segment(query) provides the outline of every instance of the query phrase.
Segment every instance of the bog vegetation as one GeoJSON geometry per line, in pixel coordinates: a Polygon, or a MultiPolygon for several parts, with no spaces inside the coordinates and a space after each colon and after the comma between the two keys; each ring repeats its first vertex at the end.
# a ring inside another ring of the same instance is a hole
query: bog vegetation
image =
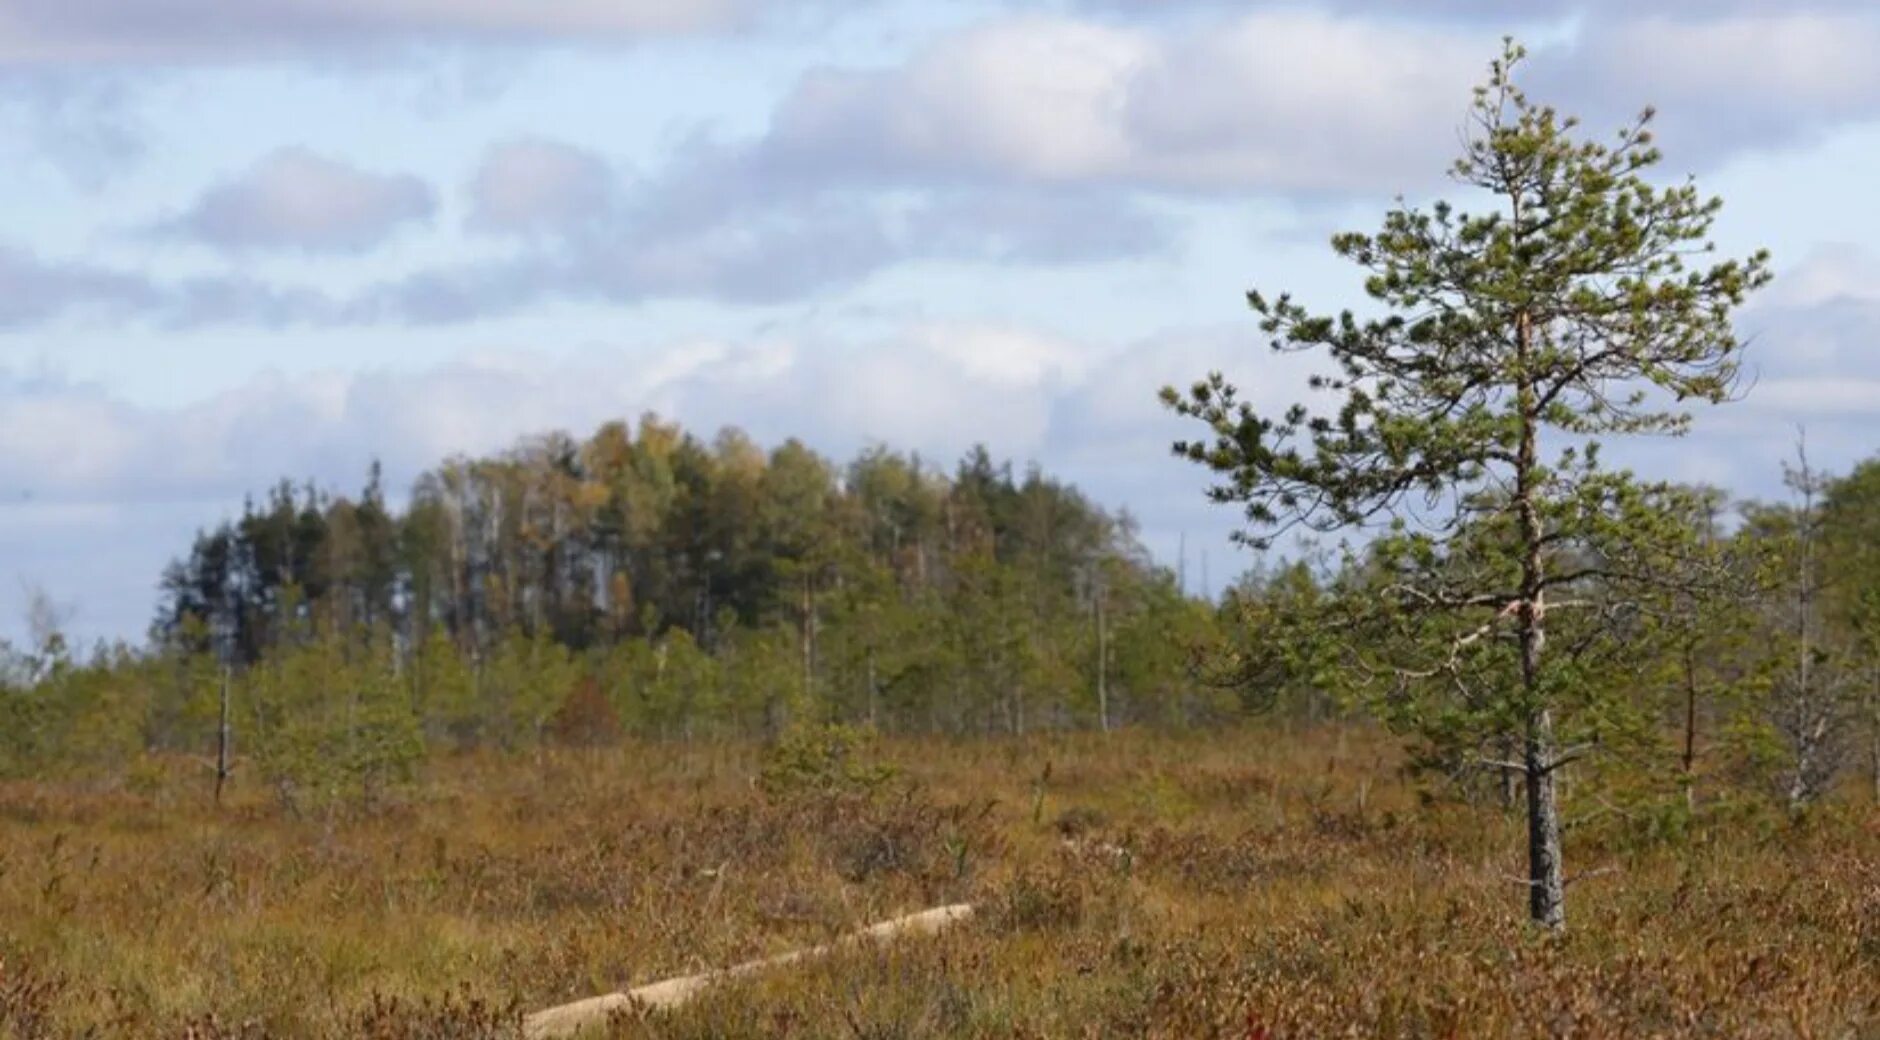
{"type": "Polygon", "coordinates": [[[1782,501],[1755,502],[1603,467],[1595,436],[1681,433],[1689,403],[1728,404],[1740,355],[1730,310],[1766,280],[1762,256],[1715,261],[1705,239],[1720,207],[1688,186],[1655,188],[1649,117],[1601,145],[1515,88],[1512,46],[1477,95],[1457,175],[1486,207],[1393,210],[1379,234],[1339,236],[1334,248],[1368,270],[1371,316],[1315,316],[1288,297],[1249,295],[1277,349],[1319,351],[1328,364],[1307,405],[1262,415],[1218,375],[1165,398],[1206,432],[1177,451],[1219,475],[1215,498],[1245,509],[1248,541],[1283,552],[1213,597],[1143,551],[1131,521],[1035,469],[1019,474],[981,449],[945,467],[878,447],[840,466],[794,441],[766,450],[733,429],[706,441],[655,418],[530,439],[501,456],[445,461],[394,507],[375,472],[356,496],[284,483],[193,543],[167,572],[148,645],[73,649],[42,609],[30,643],[0,654],[0,1036],[512,1036],[521,1010],[806,944],[895,913],[966,900],[982,912],[957,934],[736,983],[686,1012],[616,1022],[621,1036],[1872,1035],[1880,1009],[1880,459],[1824,475],[1799,446],[1782,501]],[[1335,548],[1279,539],[1347,531],[1335,548]]]}
{"type": "Polygon", "coordinates": [[[1866,1036],[1880,1017],[1880,834],[1869,803],[1850,795],[1794,820],[1778,802],[1704,779],[1695,813],[1676,796],[1607,802],[1590,777],[1566,787],[1567,845],[1587,870],[1569,932],[1550,940],[1511,911],[1522,874],[1519,816],[1441,796],[1403,770],[1395,740],[1369,726],[1267,724],[1218,733],[1080,732],[952,741],[932,737],[792,740],[771,751],[749,742],[645,743],[514,756],[487,751],[426,761],[417,780],[374,809],[293,816],[258,785],[235,783],[218,811],[195,764],[172,758],[122,784],[44,781],[0,785],[0,1037],[514,1038],[523,1011],[801,947],[916,908],[970,901],[980,914],[948,934],[739,980],[676,1012],[618,1022],[620,1038],[1083,1037],[1231,1038],[1353,1036],[1866,1036]]]}

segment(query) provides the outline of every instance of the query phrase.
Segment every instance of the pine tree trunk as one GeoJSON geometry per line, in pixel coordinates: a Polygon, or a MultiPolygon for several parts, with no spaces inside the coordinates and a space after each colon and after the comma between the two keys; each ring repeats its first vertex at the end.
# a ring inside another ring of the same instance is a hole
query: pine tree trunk
{"type": "Polygon", "coordinates": [[[1531,921],[1553,930],[1561,930],[1565,923],[1564,877],[1562,866],[1561,831],[1555,788],[1554,766],[1555,746],[1551,713],[1543,708],[1530,720],[1525,747],[1525,755],[1529,841],[1529,883],[1531,921]]]}
{"type": "MultiPolygon", "coordinates": [[[[1560,823],[1555,784],[1558,759],[1551,711],[1541,698],[1541,667],[1544,642],[1545,532],[1537,502],[1539,408],[1532,385],[1524,382],[1519,392],[1522,423],[1516,469],[1515,505],[1520,523],[1523,554],[1521,597],[1518,616],[1523,694],[1527,704],[1527,728],[1524,751],[1528,811],[1530,920],[1556,933],[1565,927],[1565,900],[1560,823]]],[[[1516,316],[1517,350],[1524,367],[1532,351],[1532,318],[1524,312],[1516,316]]],[[[1518,204],[1514,215],[1517,225],[1521,219],[1518,204]]]]}

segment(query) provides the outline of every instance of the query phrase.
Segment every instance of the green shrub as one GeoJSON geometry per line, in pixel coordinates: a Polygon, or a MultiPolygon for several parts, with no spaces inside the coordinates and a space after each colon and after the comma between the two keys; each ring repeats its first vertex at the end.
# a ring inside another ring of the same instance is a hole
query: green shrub
{"type": "Polygon", "coordinates": [[[765,750],[757,782],[761,791],[774,800],[789,800],[806,797],[873,796],[900,775],[898,769],[875,760],[873,734],[858,728],[834,724],[801,728],[788,733],[765,750]]]}

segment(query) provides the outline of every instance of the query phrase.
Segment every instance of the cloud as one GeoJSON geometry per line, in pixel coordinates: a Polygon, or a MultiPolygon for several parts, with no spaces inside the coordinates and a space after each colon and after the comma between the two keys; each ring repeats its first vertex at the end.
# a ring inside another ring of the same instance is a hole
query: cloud
{"type": "MultiPolygon", "coordinates": [[[[1639,6],[1632,0],[1528,0],[1518,6],[1518,16],[1504,0],[1323,0],[1320,6],[1333,12],[1428,20],[1437,19],[1486,22],[1504,30],[1512,20],[1529,23],[1553,21],[1579,16],[1594,17],[1633,13],[1639,6]]],[[[1080,0],[1075,6],[1082,10],[1140,18],[1167,17],[1238,9],[1244,6],[1239,0],[1080,0]]],[[[1768,0],[1663,0],[1651,6],[1656,10],[1677,17],[1718,16],[1764,12],[1770,8],[1768,0]]],[[[1866,7],[1869,0],[1794,0],[1784,6],[1792,10],[1858,10],[1866,7]]]]}
{"type": "MultiPolygon", "coordinates": [[[[1280,409],[1303,395],[1313,358],[1270,353],[1250,318],[1245,324],[1179,329],[1135,342],[1077,340],[1014,324],[924,323],[872,338],[678,342],[656,347],[594,349],[581,354],[485,353],[432,369],[258,376],[182,408],[141,407],[100,386],[0,371],[0,547],[8,560],[41,561],[33,574],[103,631],[134,635],[147,617],[154,575],[191,529],[237,510],[242,497],[283,477],[356,488],[372,458],[382,459],[395,488],[449,454],[499,451],[521,435],[555,428],[582,434],[606,420],[657,410],[703,435],[733,423],[768,443],[794,435],[839,458],[877,441],[947,462],[982,440],[998,455],[1040,462],[1049,472],[1075,481],[1099,501],[1137,513],[1149,544],[1168,560],[1185,535],[1194,558],[1208,547],[1217,580],[1251,561],[1226,549],[1235,511],[1207,506],[1201,494],[1208,475],[1169,456],[1169,442],[1194,432],[1155,403],[1155,390],[1223,369],[1261,409],[1280,409]],[[106,541],[123,567],[62,572],[43,561],[80,558],[80,545],[106,541]]],[[[1741,313],[1753,380],[1745,401],[1701,411],[1689,439],[1614,443],[1611,458],[1651,476],[1712,481],[1748,497],[1780,495],[1780,464],[1805,423],[1812,456],[1828,470],[1843,470],[1880,448],[1880,365],[1870,347],[1880,336],[1880,266],[1869,253],[1827,250],[1791,271],[1789,296],[1772,295],[1741,313]]]]}
{"type": "Polygon", "coordinates": [[[778,5],[772,0],[322,0],[147,0],[129,5],[113,0],[12,0],[0,18],[0,63],[33,64],[245,60],[308,52],[433,43],[623,43],[657,36],[732,29],[778,5]]]}
{"type": "Polygon", "coordinates": [[[644,349],[602,349],[561,357],[525,352],[488,352],[430,370],[260,375],[183,408],[135,406],[102,385],[0,371],[0,488],[44,504],[71,505],[213,499],[232,500],[281,476],[351,483],[378,454],[391,472],[409,476],[451,453],[496,451],[521,434],[559,428],[581,432],[606,420],[657,409],[705,433],[723,423],[739,423],[769,437],[805,433],[841,447],[877,438],[952,455],[984,436],[1017,453],[1038,450],[1050,395],[1091,377],[1106,348],[1075,344],[1027,330],[997,326],[943,325],[911,328],[884,340],[811,344],[792,340],[698,341],[644,349]]]}
{"type": "Polygon", "coordinates": [[[1802,309],[1844,300],[1880,303],[1880,259],[1853,243],[1826,243],[1817,247],[1794,267],[1780,270],[1774,283],[1756,298],[1755,305],[1761,309],[1781,308],[1802,309]]]}
{"type": "Polygon", "coordinates": [[[594,214],[610,212],[615,206],[616,176],[604,158],[574,145],[538,138],[524,138],[499,143],[488,150],[470,184],[471,226],[478,230],[497,233],[571,233],[594,214]]]}
{"type": "Polygon", "coordinates": [[[64,70],[10,69],[0,64],[0,135],[19,146],[19,160],[46,163],[85,191],[96,191],[133,164],[144,153],[143,129],[128,103],[133,93],[120,76],[76,74],[64,70]]]}
{"type": "Polygon", "coordinates": [[[159,226],[160,232],[188,238],[225,250],[297,250],[309,252],[362,252],[387,240],[401,225],[428,221],[438,205],[432,189],[414,176],[373,174],[298,147],[274,150],[238,177],[207,190],[186,212],[159,226]]]}
{"type": "Polygon", "coordinates": [[[901,67],[867,71],[827,68],[808,73],[777,109],[769,136],[753,150],[756,157],[787,175],[895,180],[907,177],[976,176],[989,172],[1047,181],[1077,178],[1117,163],[1129,146],[1117,122],[1131,73],[1153,57],[1155,41],[1144,33],[1063,18],[1021,17],[992,22],[937,41],[901,67]]]}
{"type": "MultiPolygon", "coordinates": [[[[563,142],[527,137],[490,147],[467,184],[468,228],[514,247],[473,261],[418,269],[345,295],[312,286],[272,283],[236,270],[167,280],[95,265],[60,265],[0,247],[0,286],[19,290],[0,304],[0,328],[41,325],[82,313],[176,329],[214,326],[321,327],[373,324],[450,325],[513,312],[549,300],[629,304],[666,297],[762,305],[800,299],[858,283],[886,267],[914,261],[1061,264],[1143,257],[1173,249],[1174,223],[1168,216],[1131,200],[1077,188],[948,189],[915,194],[814,188],[768,193],[761,180],[639,184],[591,151],[563,142]]],[[[156,234],[194,240],[237,255],[262,250],[357,254],[384,242],[406,225],[429,221],[438,206],[433,192],[416,178],[369,173],[300,149],[282,149],[233,179],[206,191],[187,211],[153,227],[156,234]]]]}
{"type": "MultiPolygon", "coordinates": [[[[1154,199],[1212,202],[1253,194],[1307,203],[1420,192],[1441,186],[1473,86],[1500,42],[1469,19],[1408,21],[1372,7],[1364,14],[1295,7],[1160,26],[1021,14],[999,17],[942,37],[900,64],[876,69],[822,67],[805,74],[777,105],[765,132],[745,141],[695,140],[652,176],[628,176],[575,147],[537,140],[493,150],[476,183],[481,223],[553,241],[516,260],[421,274],[375,291],[366,311],[415,321],[456,320],[553,296],[628,302],[664,295],[763,304],[855,284],[888,265],[931,260],[1067,263],[1138,258],[1174,250],[1173,221],[1154,199]]],[[[1590,108],[1593,133],[1655,99],[1668,110],[1661,127],[1678,163],[1702,163],[1867,114],[1880,100],[1880,75],[1863,56],[1880,46],[1874,18],[1849,11],[1746,14],[1728,5],[1685,5],[1684,20],[1636,16],[1614,4],[1590,13],[1576,34],[1540,46],[1527,76],[1541,99],[1590,108]]]]}
{"type": "Polygon", "coordinates": [[[142,277],[85,264],[47,261],[21,249],[0,245],[0,329],[13,329],[40,325],[76,312],[117,315],[144,311],[160,303],[162,293],[157,287],[142,277]]]}
{"type": "Polygon", "coordinates": [[[460,321],[558,297],[625,303],[662,296],[767,304],[854,285],[888,266],[923,261],[1063,264],[1140,258],[1173,251],[1175,221],[1138,192],[1397,190],[1438,177],[1446,134],[1459,118],[1471,70],[1488,48],[1451,33],[1341,21],[1308,12],[1265,13],[1239,18],[1225,28],[1172,37],[1064,18],[1006,17],[944,38],[903,66],[881,71],[822,69],[806,75],[774,112],[768,133],[746,142],[694,141],[651,177],[631,177],[577,146],[537,138],[492,147],[471,183],[472,227],[528,241],[513,257],[415,273],[375,288],[343,310],[351,320],[460,321]]]}
{"type": "Polygon", "coordinates": [[[1611,120],[1629,115],[1649,103],[1663,112],[1659,133],[1669,156],[1681,167],[1710,164],[1741,150],[1767,148],[1807,140],[1831,128],[1880,118],[1880,70],[1870,58],[1880,47],[1880,19],[1870,7],[1849,10],[1749,9],[1709,17],[1619,16],[1589,20],[1571,46],[1537,53],[1537,77],[1544,91],[1593,108],[1587,115],[1611,120]]]}
{"type": "MultiPolygon", "coordinates": [[[[1797,402],[1835,379],[1844,380],[1848,389],[1837,392],[1834,399],[1845,401],[1854,388],[1871,379],[1880,379],[1880,360],[1876,359],[1873,343],[1880,341],[1880,284],[1869,283],[1856,289],[1804,304],[1776,302],[1746,310],[1737,323],[1749,339],[1746,370],[1750,388],[1745,403],[1759,409],[1775,401],[1797,402]]],[[[1880,425],[1880,396],[1867,398],[1867,412],[1880,425]]],[[[1805,418],[1805,413],[1796,414],[1797,422],[1805,418]]]]}
{"type": "Polygon", "coordinates": [[[779,107],[768,135],[747,150],[743,162],[793,179],[861,183],[951,182],[1096,183],[1170,191],[1392,191],[1431,180],[1442,168],[1429,146],[1446,147],[1466,105],[1468,87],[1493,41],[1482,32],[1343,19],[1308,10],[1262,11],[1198,29],[1166,33],[1060,18],[1014,16],[944,39],[900,67],[875,71],[821,70],[805,77],[779,107]]]}
{"type": "Polygon", "coordinates": [[[1841,472],[1880,453],[1880,356],[1871,347],[1880,337],[1880,258],[1854,247],[1836,246],[1820,249],[1777,277],[1772,286],[1739,312],[1735,325],[1746,344],[1741,399],[1722,406],[1697,410],[1693,432],[1685,439],[1652,439],[1616,445],[1609,461],[1630,465],[1651,476],[1714,483],[1744,498],[1785,499],[1781,466],[1793,460],[1797,439],[1805,433],[1810,459],[1827,473],[1841,472]]]}
{"type": "Polygon", "coordinates": [[[831,202],[680,228],[653,230],[624,212],[599,212],[577,230],[538,241],[512,257],[420,271],[371,288],[333,311],[315,311],[314,320],[440,324],[470,321],[557,299],[627,304],[655,298],[687,298],[753,304],[797,299],[828,288],[852,284],[909,253],[869,207],[831,202]]]}
{"type": "Polygon", "coordinates": [[[840,183],[788,182],[707,146],[695,146],[669,174],[654,180],[634,178],[592,152],[564,142],[536,138],[499,143],[487,151],[469,185],[472,229],[516,239],[517,250],[508,256],[419,271],[369,289],[358,298],[306,312],[314,321],[448,323],[504,313],[552,298],[627,304],[654,298],[688,298],[747,304],[777,303],[850,286],[891,265],[924,261],[1059,264],[1134,258],[1172,249],[1174,226],[1166,216],[1133,200],[1075,187],[944,188],[917,192],[854,190],[840,183]]]}
{"type": "Polygon", "coordinates": [[[1459,39],[1295,13],[1249,15],[1224,30],[1171,38],[1064,18],[1008,17],[945,38],[903,66],[883,71],[824,69],[807,74],[774,112],[769,131],[751,142],[692,141],[654,176],[632,176],[579,146],[537,138],[499,143],[488,151],[470,184],[471,228],[519,240],[512,256],[411,273],[330,311],[349,321],[455,322],[516,309],[550,297],[622,303],[672,297],[759,304],[806,298],[859,283],[884,267],[921,262],[1068,264],[1145,258],[1174,251],[1177,221],[1138,189],[1214,193],[1247,187],[1318,192],[1402,184],[1402,152],[1429,152],[1423,179],[1442,168],[1418,125],[1457,119],[1468,79],[1452,62],[1465,52],[1459,39]]]}
{"type": "Polygon", "coordinates": [[[1133,145],[1129,176],[1149,183],[1200,188],[1256,188],[1304,194],[1394,192],[1429,184],[1440,176],[1489,44],[1480,34],[1444,29],[1336,19],[1297,13],[1254,16],[1168,44],[1133,83],[1127,113],[1133,145]]]}
{"type": "MultiPolygon", "coordinates": [[[[190,528],[211,524],[239,509],[243,497],[285,477],[356,489],[371,459],[380,458],[395,489],[450,454],[499,451],[522,435],[559,428],[585,435],[601,422],[654,410],[707,437],[721,425],[736,424],[766,443],[794,435],[839,458],[879,441],[947,464],[981,440],[999,454],[1056,468],[1068,449],[1063,423],[1092,420],[1126,398],[1136,414],[1155,411],[1153,384],[1104,391],[1102,401],[1083,398],[1104,382],[1121,345],[1081,343],[1009,325],[948,324],[911,327],[875,340],[810,342],[783,340],[681,342],[650,349],[604,349],[562,358],[522,352],[484,354],[429,370],[259,376],[180,409],[137,406],[98,385],[0,372],[0,546],[19,549],[5,557],[63,601],[77,601],[86,630],[134,636],[148,619],[154,582],[166,557],[183,549],[190,528]],[[25,562],[76,558],[81,544],[106,544],[123,567],[65,572],[25,562]]],[[[1170,433],[1163,429],[1126,450],[1160,463],[1170,433]]],[[[1199,482],[1176,465],[1165,470],[1183,497],[1199,501],[1199,482]]],[[[1114,501],[1114,489],[1097,474],[1088,490],[1114,501]]]]}
{"type": "MultiPolygon", "coordinates": [[[[73,311],[72,298],[116,296],[123,311],[168,327],[458,323],[564,299],[618,305],[673,298],[756,305],[807,299],[859,285],[886,268],[925,263],[1074,265],[1174,256],[1195,209],[1249,196],[1338,205],[1439,187],[1474,83],[1499,44],[1487,27],[1465,19],[1410,20],[1377,4],[1331,8],[1279,7],[1157,23],[1007,14],[940,36],[904,61],[881,68],[824,67],[805,73],[776,105],[764,131],[740,140],[700,136],[672,150],[664,169],[628,171],[581,144],[530,136],[495,142],[466,182],[467,227],[485,239],[471,261],[405,271],[347,297],[306,285],[271,285],[236,271],[151,287],[142,275],[85,269],[63,273],[120,280],[67,282],[44,303],[21,304],[9,320],[20,326],[73,311]]],[[[1873,17],[1844,9],[1752,14],[1688,4],[1676,20],[1600,5],[1571,33],[1547,37],[1529,72],[1538,96],[1572,109],[1591,104],[1593,130],[1644,100],[1661,99],[1674,163],[1710,162],[1738,150],[1863,117],[1880,99],[1880,77],[1862,57],[1880,44],[1873,17]]],[[[164,228],[231,250],[363,251],[437,212],[437,200],[424,183],[287,148],[205,195],[164,228]]],[[[360,3],[294,17],[380,20],[360,3]]],[[[457,12],[493,26],[521,16],[508,6],[457,12]]],[[[602,17],[585,6],[543,18],[602,17]]],[[[394,3],[382,24],[405,24],[394,3]]]]}
{"type": "Polygon", "coordinates": [[[172,329],[235,325],[274,327],[289,325],[340,324],[359,321],[358,304],[349,304],[314,290],[275,286],[244,275],[209,275],[162,282],[138,272],[76,261],[45,258],[20,247],[0,244],[0,331],[17,331],[61,324],[116,324],[142,322],[172,329]]]}
{"type": "MultiPolygon", "coordinates": [[[[755,140],[698,149],[651,189],[701,209],[754,183],[783,194],[840,184],[854,189],[1069,185],[1214,198],[1254,193],[1297,199],[1415,194],[1442,184],[1474,86],[1499,50],[1501,26],[1487,25],[1491,4],[1458,1],[1441,10],[1483,19],[1432,17],[1423,5],[1355,3],[1327,7],[1219,8],[1173,22],[1008,14],[939,38],[901,63],[883,68],[820,67],[802,76],[755,140]]],[[[1639,14],[1634,4],[1553,5],[1526,16],[1555,18],[1585,9],[1578,23],[1544,25],[1525,76],[1538,98],[1592,116],[1595,132],[1653,102],[1665,111],[1662,127],[1679,163],[1712,164],[1740,149],[1775,145],[1824,128],[1880,117],[1880,68],[1866,58],[1880,47],[1880,17],[1851,3],[1770,11],[1743,4],[1682,4],[1671,14],[1639,14]]],[[[1125,4],[1133,17],[1149,5],[1125,4]]]]}
{"type": "Polygon", "coordinates": [[[211,274],[162,281],[132,270],[42,257],[20,247],[0,244],[0,330],[9,332],[61,325],[117,325],[139,323],[169,330],[234,326],[275,328],[290,326],[327,326],[357,324],[378,317],[365,301],[340,299],[316,289],[275,285],[243,274],[211,274]]]}
{"type": "Polygon", "coordinates": [[[1072,187],[1054,190],[1020,188],[938,191],[907,216],[908,237],[936,257],[1058,264],[1141,258],[1169,254],[1176,250],[1171,218],[1139,201],[1105,192],[1072,187]]]}

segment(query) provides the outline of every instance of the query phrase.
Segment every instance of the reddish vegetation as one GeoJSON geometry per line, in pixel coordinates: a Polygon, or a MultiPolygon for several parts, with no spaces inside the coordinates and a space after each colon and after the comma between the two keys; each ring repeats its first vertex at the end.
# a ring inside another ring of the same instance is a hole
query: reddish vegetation
{"type": "Polygon", "coordinates": [[[1568,934],[1550,941],[1521,922],[1518,822],[1493,809],[1419,800],[1384,741],[1362,731],[1241,731],[1198,739],[1119,733],[1000,743],[895,743],[818,760],[814,747],[764,759],[756,749],[650,747],[441,762],[406,799],[363,815],[287,817],[264,791],[237,785],[219,813],[196,763],[143,771],[134,789],[18,783],[0,790],[0,1037],[511,1037],[526,1010],[824,941],[867,922],[946,902],[973,901],[983,912],[956,931],[891,948],[855,951],[728,984],[679,1012],[616,1023],[619,1037],[1141,1037],[1249,1040],[1323,1036],[1860,1037],[1880,1031],[1880,819],[1857,797],[1798,822],[1752,806],[1710,811],[1673,835],[1610,812],[1568,834],[1575,864],[1611,870],[1578,885],[1568,934]]]}

